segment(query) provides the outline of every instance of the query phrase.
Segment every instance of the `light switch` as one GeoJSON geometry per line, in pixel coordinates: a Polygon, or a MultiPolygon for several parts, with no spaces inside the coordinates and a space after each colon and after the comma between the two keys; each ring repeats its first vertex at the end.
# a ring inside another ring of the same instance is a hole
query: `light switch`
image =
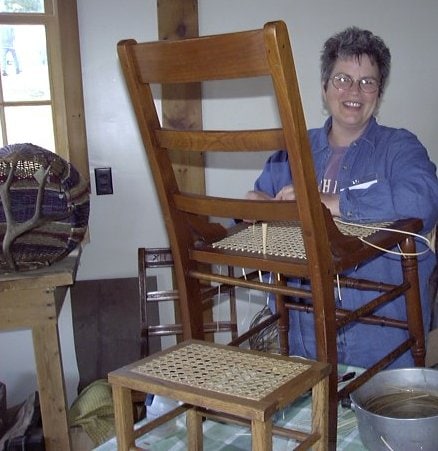
{"type": "Polygon", "coordinates": [[[98,195],[113,194],[113,190],[112,177],[111,168],[94,168],[95,173],[96,193],[98,195]]]}

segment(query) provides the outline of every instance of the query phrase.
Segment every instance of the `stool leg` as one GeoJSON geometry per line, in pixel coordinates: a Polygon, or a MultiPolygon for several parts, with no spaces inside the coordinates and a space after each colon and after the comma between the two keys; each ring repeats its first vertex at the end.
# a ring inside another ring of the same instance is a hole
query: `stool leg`
{"type": "Polygon", "coordinates": [[[272,418],[266,421],[252,420],[251,424],[252,440],[252,451],[272,451],[272,418]]]}
{"type": "Polygon", "coordinates": [[[198,414],[197,409],[194,407],[187,410],[186,415],[187,432],[188,448],[191,451],[202,451],[203,447],[202,417],[198,414]]]}
{"type": "Polygon", "coordinates": [[[117,447],[118,451],[128,451],[135,445],[133,413],[131,395],[131,389],[117,385],[112,385],[113,398],[114,406],[115,422],[117,441],[117,447]]]}
{"type": "Polygon", "coordinates": [[[326,377],[312,387],[312,433],[319,433],[321,439],[312,447],[316,451],[324,451],[328,449],[328,404],[329,378],[326,377]]]}

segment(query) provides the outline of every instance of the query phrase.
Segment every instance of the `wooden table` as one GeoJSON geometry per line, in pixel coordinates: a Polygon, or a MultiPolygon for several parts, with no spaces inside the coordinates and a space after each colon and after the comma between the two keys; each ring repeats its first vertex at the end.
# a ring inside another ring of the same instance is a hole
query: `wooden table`
{"type": "Polygon", "coordinates": [[[76,251],[67,257],[51,266],[36,270],[17,273],[0,273],[0,330],[31,329],[32,333],[41,410],[46,451],[66,451],[71,449],[67,413],[67,406],[58,328],[58,318],[68,287],[74,283],[80,255],[80,251],[76,251]]]}

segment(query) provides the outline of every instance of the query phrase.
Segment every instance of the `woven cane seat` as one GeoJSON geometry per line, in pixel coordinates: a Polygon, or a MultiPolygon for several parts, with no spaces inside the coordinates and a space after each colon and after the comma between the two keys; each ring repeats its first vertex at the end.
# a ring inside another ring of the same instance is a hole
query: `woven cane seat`
{"type": "MultiPolygon", "coordinates": [[[[276,221],[268,224],[265,247],[263,241],[263,236],[262,223],[258,223],[251,225],[212,244],[213,248],[258,254],[264,254],[273,256],[306,259],[306,255],[302,233],[302,229],[297,222],[289,221],[276,221]]],[[[343,235],[354,236],[361,239],[369,237],[379,229],[387,227],[390,223],[368,223],[364,226],[337,221],[335,219],[335,223],[340,231],[343,235]]]]}
{"type": "Polygon", "coordinates": [[[27,270],[49,265],[63,258],[76,248],[83,238],[87,229],[89,214],[89,185],[74,167],[59,156],[38,146],[26,143],[6,146],[0,149],[0,236],[3,245],[0,254],[0,270],[5,271],[27,270]]]}
{"type": "Polygon", "coordinates": [[[310,368],[309,364],[294,361],[278,360],[268,355],[264,356],[239,352],[232,348],[223,348],[209,347],[201,344],[191,343],[133,368],[132,372],[159,378],[161,380],[209,390],[218,393],[242,397],[246,399],[259,400],[310,368]]]}

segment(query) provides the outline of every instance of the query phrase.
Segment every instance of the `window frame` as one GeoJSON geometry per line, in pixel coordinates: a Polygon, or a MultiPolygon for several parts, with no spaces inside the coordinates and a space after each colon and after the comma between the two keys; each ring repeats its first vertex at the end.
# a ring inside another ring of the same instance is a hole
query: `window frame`
{"type": "MultiPolygon", "coordinates": [[[[47,57],[51,98],[46,104],[51,104],[55,145],[55,152],[73,165],[88,182],[89,180],[89,168],[84,109],[78,21],[76,0],[44,0],[45,8],[45,13],[0,13],[0,24],[21,25],[44,25],[46,30],[47,57]]],[[[20,101],[6,102],[2,100],[0,104],[0,122],[3,129],[5,129],[5,120],[4,107],[11,104],[16,105],[28,105],[29,102],[20,101]]]]}

